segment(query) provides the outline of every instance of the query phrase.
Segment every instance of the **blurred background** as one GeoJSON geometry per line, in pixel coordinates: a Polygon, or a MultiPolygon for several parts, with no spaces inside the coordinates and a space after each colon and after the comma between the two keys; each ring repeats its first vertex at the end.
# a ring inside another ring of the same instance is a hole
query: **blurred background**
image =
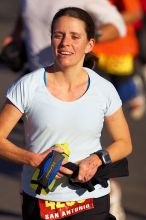
{"type": "MultiPolygon", "coordinates": [[[[145,166],[146,158],[146,114],[143,114],[143,116],[137,120],[130,117],[128,113],[127,108],[124,108],[125,114],[128,121],[132,137],[133,145],[134,148],[133,153],[129,158],[129,164],[130,176],[118,179],[121,185],[122,189],[122,202],[126,212],[126,220],[146,220],[146,164],[145,166]]],[[[21,220],[21,195],[20,197],[21,188],[20,184],[21,178],[21,166],[2,159],[0,159],[0,220],[21,220]]],[[[0,0],[0,49],[4,37],[8,35],[11,31],[17,16],[18,12],[18,0],[8,1],[10,0],[0,0]]],[[[15,80],[22,74],[18,72],[13,72],[0,62],[0,109],[5,101],[5,94],[8,88],[14,80],[15,80]]],[[[24,146],[23,135],[23,123],[19,123],[13,130],[9,138],[9,139],[14,141],[18,146],[24,146]]],[[[105,147],[110,140],[104,128],[102,135],[102,142],[105,147]]]]}

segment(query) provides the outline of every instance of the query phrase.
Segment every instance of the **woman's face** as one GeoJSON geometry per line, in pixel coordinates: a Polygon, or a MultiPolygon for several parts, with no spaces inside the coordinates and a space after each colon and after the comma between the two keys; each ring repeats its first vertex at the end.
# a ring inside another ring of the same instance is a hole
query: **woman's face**
{"type": "Polygon", "coordinates": [[[60,66],[66,68],[64,67],[68,67],[78,65],[83,65],[85,54],[91,51],[94,45],[94,39],[89,40],[87,39],[87,35],[85,30],[85,26],[84,22],[78,19],[67,16],[63,16],[56,20],[53,31],[52,38],[52,45],[54,53],[55,63],[60,66]]]}

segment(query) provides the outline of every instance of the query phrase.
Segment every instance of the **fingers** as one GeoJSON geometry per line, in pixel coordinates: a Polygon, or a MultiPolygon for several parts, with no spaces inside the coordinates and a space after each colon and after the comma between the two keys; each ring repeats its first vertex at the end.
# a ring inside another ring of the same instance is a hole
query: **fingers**
{"type": "Polygon", "coordinates": [[[86,172],[85,175],[83,172],[81,175],[79,174],[76,179],[76,181],[84,183],[90,180],[92,180],[90,179],[94,176],[89,174],[88,176],[86,172]]]}
{"type": "Polygon", "coordinates": [[[51,151],[54,150],[61,153],[64,153],[64,151],[61,147],[57,146],[53,146],[51,150],[51,151]]]}
{"type": "Polygon", "coordinates": [[[86,159],[85,159],[81,161],[80,160],[79,167],[79,171],[78,175],[75,179],[75,181],[81,182],[83,183],[88,181],[91,180],[91,179],[95,174],[97,170],[97,166],[95,166],[93,162],[88,158],[86,159]]]}
{"type": "Polygon", "coordinates": [[[44,155],[44,159],[50,152],[51,154],[52,150],[54,150],[58,152],[63,153],[64,151],[61,147],[57,146],[56,147],[55,145],[51,147],[42,153],[40,154],[44,155]]]}
{"type": "Polygon", "coordinates": [[[55,179],[59,179],[63,177],[64,175],[61,173],[59,171],[55,177],[55,179]]]}
{"type": "Polygon", "coordinates": [[[72,175],[73,173],[74,172],[70,170],[62,166],[61,165],[60,170],[57,174],[55,178],[58,179],[59,179],[67,175],[72,175]]]}
{"type": "Polygon", "coordinates": [[[73,171],[69,169],[62,166],[60,168],[60,173],[67,175],[72,175],[73,173],[73,171]]]}

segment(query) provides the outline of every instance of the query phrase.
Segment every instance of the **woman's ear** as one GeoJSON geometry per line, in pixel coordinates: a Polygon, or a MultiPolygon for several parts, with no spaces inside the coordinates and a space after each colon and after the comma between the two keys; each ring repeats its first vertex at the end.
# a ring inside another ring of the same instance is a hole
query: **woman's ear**
{"type": "Polygon", "coordinates": [[[92,51],[93,48],[95,44],[95,40],[94,39],[90,39],[87,45],[85,50],[85,54],[86,54],[92,51]]]}

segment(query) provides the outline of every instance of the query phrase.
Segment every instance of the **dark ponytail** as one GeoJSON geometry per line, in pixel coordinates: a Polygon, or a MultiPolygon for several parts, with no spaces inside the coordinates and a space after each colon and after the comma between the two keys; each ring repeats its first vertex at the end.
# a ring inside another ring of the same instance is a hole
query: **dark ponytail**
{"type": "Polygon", "coordinates": [[[98,60],[98,58],[94,55],[95,54],[91,52],[87,54],[86,54],[83,65],[85,67],[87,67],[91,69],[95,69],[93,68],[95,67],[98,60]]]}

